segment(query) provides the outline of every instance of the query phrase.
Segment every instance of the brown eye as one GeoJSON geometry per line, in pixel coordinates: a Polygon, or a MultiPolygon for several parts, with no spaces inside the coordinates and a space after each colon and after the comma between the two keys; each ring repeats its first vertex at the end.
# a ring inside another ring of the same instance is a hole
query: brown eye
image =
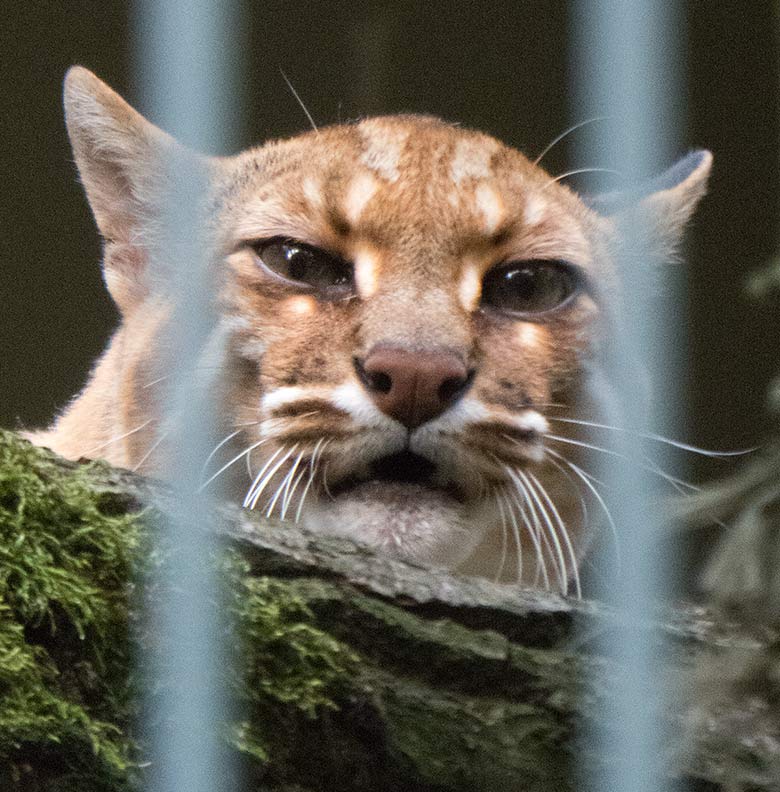
{"type": "Polygon", "coordinates": [[[258,256],[266,269],[286,280],[311,287],[317,290],[348,289],[353,285],[353,266],[339,257],[317,247],[290,240],[270,240],[254,246],[258,256]]]}
{"type": "Polygon", "coordinates": [[[538,314],[545,313],[560,307],[579,291],[582,280],[573,266],[559,261],[532,260],[513,262],[496,267],[488,272],[483,280],[481,301],[483,305],[503,312],[522,314],[538,314]]]}

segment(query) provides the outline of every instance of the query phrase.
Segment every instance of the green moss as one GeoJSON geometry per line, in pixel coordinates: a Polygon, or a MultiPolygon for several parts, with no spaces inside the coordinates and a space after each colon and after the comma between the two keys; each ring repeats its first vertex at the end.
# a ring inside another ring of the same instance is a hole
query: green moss
{"type": "MultiPolygon", "coordinates": [[[[133,651],[129,635],[128,582],[138,559],[165,561],[149,551],[149,519],[142,514],[126,514],[109,488],[93,488],[94,473],[104,467],[98,462],[63,470],[47,452],[34,448],[11,433],[0,431],[0,789],[124,790],[133,788],[144,750],[130,735],[138,707],[130,661],[133,651]]],[[[320,709],[334,709],[356,659],[351,651],[317,627],[304,601],[284,582],[250,576],[248,563],[234,550],[220,558],[234,623],[234,656],[240,658],[228,681],[238,711],[246,714],[246,720],[225,726],[226,740],[252,763],[273,761],[274,740],[267,727],[268,717],[313,717],[320,709]]]]}

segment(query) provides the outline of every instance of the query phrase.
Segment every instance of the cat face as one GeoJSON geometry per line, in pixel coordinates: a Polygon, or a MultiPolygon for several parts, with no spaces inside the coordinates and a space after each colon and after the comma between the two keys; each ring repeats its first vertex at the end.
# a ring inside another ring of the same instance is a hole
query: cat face
{"type": "MultiPolygon", "coordinates": [[[[413,562],[468,567],[480,573],[568,587],[584,541],[580,496],[550,435],[567,435],[551,423],[561,410],[586,411],[583,385],[620,282],[614,259],[620,219],[593,212],[580,198],[518,152],[485,135],[423,116],[390,116],[328,128],[204,164],[210,176],[207,225],[213,247],[221,350],[217,394],[220,431],[226,440],[211,469],[233,460],[220,475],[237,500],[270,516],[299,520],[312,530],[344,535],[413,562]]],[[[121,464],[165,472],[165,444],[150,454],[162,418],[151,382],[164,370],[163,340],[171,306],[147,271],[154,265],[143,240],[160,207],[160,156],[177,144],[149,124],[90,73],[76,67],[66,80],[66,112],[75,155],[98,224],[106,240],[105,279],[122,313],[123,323],[104,360],[113,358],[121,386],[104,395],[115,436],[149,420],[108,454],[121,464]]],[[[647,224],[656,228],[660,246],[671,247],[703,188],[710,156],[702,154],[672,183],[640,200],[647,224]]],[[[95,398],[101,379],[97,374],[79,399],[95,398]]],[[[67,412],[52,433],[74,423],[67,412]]]]}

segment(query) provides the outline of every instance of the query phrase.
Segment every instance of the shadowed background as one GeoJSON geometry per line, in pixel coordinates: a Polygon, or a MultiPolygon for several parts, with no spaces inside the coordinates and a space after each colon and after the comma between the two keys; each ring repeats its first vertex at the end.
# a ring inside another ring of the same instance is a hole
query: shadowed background
{"type": "MultiPolygon", "coordinates": [[[[245,5],[244,22],[227,46],[246,75],[239,104],[245,112],[232,150],[306,129],[308,121],[279,74],[283,68],[318,124],[389,112],[425,112],[487,131],[533,157],[572,122],[567,87],[575,77],[566,58],[569,4],[547,0],[493,2],[481,5],[455,2],[323,3],[273,0],[245,5]]],[[[133,37],[129,3],[72,1],[64,5],[7,3],[0,16],[2,138],[0,209],[0,426],[44,426],[80,387],[116,322],[116,314],[101,282],[99,240],[75,173],[62,120],[61,80],[71,63],[87,65],[143,112],[143,101],[134,91],[133,37]]],[[[687,421],[686,440],[721,450],[761,443],[771,423],[765,407],[767,385],[780,368],[780,301],[752,302],[744,293],[745,277],[775,254],[778,241],[778,106],[775,2],[690,4],[687,20],[687,94],[678,98],[687,120],[683,148],[709,147],[716,156],[710,190],[689,232],[687,265],[689,354],[687,403],[675,410],[677,422],[687,421]]],[[[546,155],[544,165],[552,174],[601,163],[574,160],[576,132],[546,155]]]]}

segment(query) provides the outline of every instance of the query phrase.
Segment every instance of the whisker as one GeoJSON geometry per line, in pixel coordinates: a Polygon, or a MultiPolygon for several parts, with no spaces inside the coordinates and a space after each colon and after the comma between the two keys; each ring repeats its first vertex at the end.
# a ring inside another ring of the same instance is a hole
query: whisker
{"type": "Polygon", "coordinates": [[[578,484],[573,478],[565,467],[552,457],[548,457],[548,461],[564,476],[575,489],[577,493],[580,503],[580,508],[582,516],[583,525],[589,525],[589,518],[586,500],[585,499],[580,490],[578,484]]]}
{"type": "Polygon", "coordinates": [[[520,510],[522,519],[534,546],[537,558],[534,579],[532,585],[536,588],[539,584],[540,573],[545,581],[545,589],[549,591],[549,579],[546,566],[546,560],[541,547],[542,541],[551,552],[549,541],[544,534],[534,503],[530,496],[527,488],[510,466],[504,464],[502,467],[514,483],[516,491],[513,495],[513,499],[520,510]],[[518,495],[522,495],[522,503],[518,499],[518,495]]]}
{"type": "Polygon", "coordinates": [[[524,485],[515,477],[514,482],[516,489],[512,499],[520,511],[521,518],[534,547],[536,558],[534,577],[532,585],[538,588],[540,577],[543,581],[545,590],[550,590],[550,582],[547,570],[546,558],[542,550],[542,533],[541,524],[533,503],[524,485]],[[519,500],[522,495],[522,502],[519,500]]]}
{"type": "Polygon", "coordinates": [[[558,575],[560,590],[564,595],[568,593],[568,571],[560,542],[555,528],[545,505],[537,492],[533,482],[525,472],[517,468],[516,473],[523,479],[532,498],[535,502],[543,519],[547,534],[550,540],[554,545],[554,549],[553,560],[555,564],[558,575]]]}
{"type": "Polygon", "coordinates": [[[266,464],[258,475],[258,484],[253,483],[252,495],[248,494],[244,502],[245,508],[248,504],[250,509],[254,509],[263,491],[281,466],[296,450],[299,444],[297,443],[285,453],[269,469],[269,463],[273,461],[279,451],[282,451],[284,447],[281,447],[271,458],[266,464]]]}
{"type": "Polygon", "coordinates": [[[265,472],[274,461],[284,450],[284,446],[281,446],[274,452],[254,478],[248,489],[242,505],[245,509],[247,507],[254,493],[255,488],[260,484],[265,472]]]}
{"type": "MultiPolygon", "coordinates": [[[[571,575],[574,582],[575,592],[575,596],[581,600],[581,585],[579,576],[577,556],[567,527],[550,495],[538,477],[529,471],[528,475],[536,485],[537,489],[543,496],[550,508],[557,523],[567,551],[571,565],[571,575]]],[[[567,589],[565,593],[568,593],[568,577],[567,580],[567,589]]]]}
{"type": "MultiPolygon", "coordinates": [[[[285,478],[286,484],[282,496],[282,501],[280,509],[280,518],[284,519],[289,503],[289,499],[291,495],[290,489],[294,478],[303,457],[305,451],[301,450],[298,454],[295,461],[290,470],[285,478]]],[[[300,472],[305,474],[305,468],[300,472]]]]}
{"type": "Polygon", "coordinates": [[[513,536],[515,540],[516,552],[516,584],[521,584],[523,575],[522,552],[522,548],[519,525],[508,498],[505,502],[511,523],[513,536]]]}
{"type": "Polygon", "coordinates": [[[320,438],[314,448],[309,464],[309,476],[296,511],[295,522],[299,522],[302,511],[306,498],[316,475],[319,460],[318,457],[318,452],[321,454],[330,441],[320,438]]]}
{"type": "Polygon", "coordinates": [[[506,563],[507,547],[507,529],[506,516],[497,491],[495,489],[492,493],[496,501],[499,511],[501,519],[501,552],[496,574],[494,578],[494,582],[498,582],[501,578],[506,563]]]}
{"type": "Polygon", "coordinates": [[[683,442],[675,440],[659,435],[601,423],[577,419],[563,418],[548,416],[549,420],[601,429],[630,434],[637,437],[669,445],[677,449],[712,458],[725,458],[745,455],[757,451],[758,447],[733,451],[714,451],[683,442]]]}
{"type": "Polygon", "coordinates": [[[523,578],[523,553],[520,528],[511,503],[507,496],[507,503],[509,510],[509,515],[512,526],[512,532],[515,540],[516,552],[517,581],[519,585],[523,578]]]}
{"type": "Polygon", "coordinates": [[[306,467],[302,468],[292,485],[292,488],[289,495],[285,495],[281,509],[281,519],[284,520],[291,501],[299,485],[306,473],[306,467]]]}
{"type": "Polygon", "coordinates": [[[146,389],[167,379],[172,375],[164,375],[144,384],[141,389],[146,389]]]}
{"type": "MultiPolygon", "coordinates": [[[[188,369],[189,372],[192,373],[222,369],[225,367],[223,365],[203,366],[199,365],[188,369]]],[[[173,376],[170,374],[161,376],[142,385],[142,389],[146,389],[166,380],[173,376]]]]}
{"type": "Polygon", "coordinates": [[[114,437],[107,441],[85,452],[82,456],[89,457],[96,452],[101,450],[118,441],[128,437],[143,429],[144,428],[155,420],[155,418],[149,418],[140,425],[133,429],[114,437]]]}
{"type": "Polygon", "coordinates": [[[542,151],[532,163],[537,166],[550,150],[566,137],[570,134],[584,126],[599,121],[607,120],[607,116],[597,116],[582,121],[570,127],[552,140],[542,151]]]}
{"type": "Polygon", "coordinates": [[[604,499],[593,484],[589,479],[594,479],[589,473],[561,454],[547,447],[546,452],[560,460],[570,468],[579,477],[592,493],[601,507],[608,521],[613,538],[616,560],[618,571],[621,567],[621,555],[618,530],[610,511],[604,499]]]}
{"type": "Polygon", "coordinates": [[[513,469],[508,466],[504,466],[505,471],[514,483],[517,491],[512,494],[512,498],[520,509],[521,515],[528,534],[533,544],[536,556],[536,570],[533,585],[538,586],[540,574],[544,584],[544,589],[550,591],[550,583],[545,556],[541,546],[542,531],[540,522],[533,503],[525,486],[519,478],[514,475],[513,469]],[[522,496],[522,503],[516,499],[519,492],[522,496]]]}
{"type": "Polygon", "coordinates": [[[323,476],[322,481],[324,493],[325,492],[331,501],[335,500],[328,486],[327,479],[328,462],[326,462],[323,469],[323,476]]]}
{"type": "Polygon", "coordinates": [[[545,433],[545,437],[548,439],[581,447],[609,455],[635,464],[642,469],[655,474],[676,488],[681,487],[685,487],[693,491],[700,491],[700,488],[674,476],[662,470],[661,468],[647,460],[643,463],[617,451],[581,441],[556,435],[545,433]]]}
{"type": "Polygon", "coordinates": [[[170,434],[171,430],[170,428],[162,433],[132,469],[136,473],[151,455],[170,434]]]}
{"type": "Polygon", "coordinates": [[[286,473],[282,480],[276,489],[274,494],[268,505],[265,516],[270,517],[277,502],[280,496],[289,487],[298,465],[299,465],[303,452],[302,450],[297,456],[295,462],[286,473]]]}
{"type": "Polygon", "coordinates": [[[238,429],[228,435],[221,441],[217,444],[207,457],[201,469],[201,475],[203,475],[209,463],[214,456],[225,443],[229,442],[232,438],[241,433],[242,429],[238,429]]]}
{"type": "Polygon", "coordinates": [[[264,444],[270,440],[270,438],[264,438],[251,445],[234,457],[227,463],[214,473],[211,477],[201,484],[198,491],[201,491],[236,462],[243,457],[251,453],[256,448],[264,444]]]}
{"type": "Polygon", "coordinates": [[[622,173],[613,169],[594,167],[589,168],[584,168],[574,169],[563,173],[552,179],[543,186],[542,190],[548,189],[553,184],[563,179],[574,175],[586,173],[610,173],[618,176],[622,176],[622,173]]]}
{"type": "Polygon", "coordinates": [[[318,128],[313,118],[306,107],[301,98],[280,66],[279,70],[287,86],[303,111],[316,134],[319,135],[318,128]]]}

